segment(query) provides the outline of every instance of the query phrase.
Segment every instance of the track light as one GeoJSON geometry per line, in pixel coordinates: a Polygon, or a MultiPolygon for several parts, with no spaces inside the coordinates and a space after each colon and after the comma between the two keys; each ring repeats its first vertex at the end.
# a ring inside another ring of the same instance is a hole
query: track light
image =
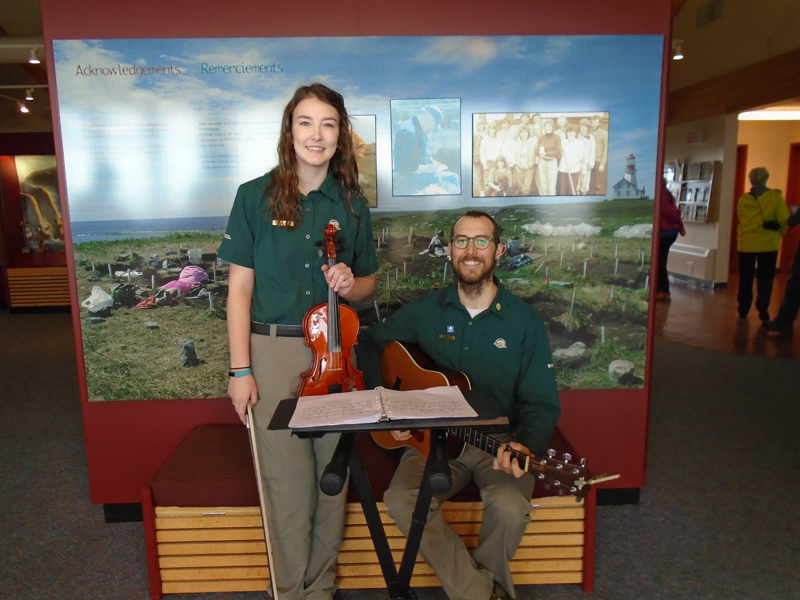
{"type": "Polygon", "coordinates": [[[31,88],[27,88],[26,91],[26,95],[25,99],[28,101],[32,101],[34,100],[33,95],[33,89],[31,88]]]}
{"type": "Polygon", "coordinates": [[[672,55],[673,60],[681,60],[685,57],[682,52],[682,44],[683,40],[673,40],[672,44],[673,56],[672,55]]]}
{"type": "Polygon", "coordinates": [[[29,113],[29,110],[25,104],[21,102],[19,102],[18,105],[20,112],[25,113],[25,114],[29,113]]]}
{"type": "Polygon", "coordinates": [[[29,63],[32,64],[40,64],[40,60],[37,58],[36,53],[36,49],[31,47],[30,52],[29,63]]]}

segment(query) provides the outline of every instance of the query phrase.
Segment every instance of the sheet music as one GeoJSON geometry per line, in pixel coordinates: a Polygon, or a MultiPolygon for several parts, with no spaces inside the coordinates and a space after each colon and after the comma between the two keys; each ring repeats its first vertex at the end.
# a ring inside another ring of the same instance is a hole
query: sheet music
{"type": "Polygon", "coordinates": [[[293,429],[299,428],[379,422],[387,420],[402,419],[473,417],[478,416],[456,386],[442,386],[424,390],[404,391],[389,390],[384,388],[317,396],[305,396],[298,398],[297,405],[288,426],[293,429]]]}
{"type": "Polygon", "coordinates": [[[457,386],[440,386],[423,390],[407,391],[400,391],[385,389],[381,389],[381,395],[386,416],[391,420],[398,419],[445,418],[459,418],[478,417],[477,412],[470,406],[457,386]]]}

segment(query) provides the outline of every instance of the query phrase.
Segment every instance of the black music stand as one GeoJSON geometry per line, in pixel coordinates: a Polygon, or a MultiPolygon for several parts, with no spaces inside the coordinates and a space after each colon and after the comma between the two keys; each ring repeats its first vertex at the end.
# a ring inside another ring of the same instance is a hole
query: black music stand
{"type": "MultiPolygon", "coordinates": [[[[391,600],[416,600],[416,592],[409,586],[433,494],[442,495],[450,489],[451,475],[447,459],[444,429],[456,427],[506,427],[509,423],[507,417],[500,416],[488,400],[476,391],[464,391],[464,396],[479,416],[472,418],[453,418],[398,420],[382,423],[312,427],[292,430],[293,434],[301,436],[320,435],[326,433],[342,433],[330,463],[326,467],[320,481],[320,487],[327,495],[336,495],[343,489],[348,467],[362,506],[370,533],[391,600]],[[399,572],[396,568],[374,496],[370,487],[355,441],[356,433],[397,429],[431,430],[431,448],[423,475],[399,572]]],[[[297,403],[297,399],[282,400],[267,427],[272,430],[287,429],[297,403]]]]}

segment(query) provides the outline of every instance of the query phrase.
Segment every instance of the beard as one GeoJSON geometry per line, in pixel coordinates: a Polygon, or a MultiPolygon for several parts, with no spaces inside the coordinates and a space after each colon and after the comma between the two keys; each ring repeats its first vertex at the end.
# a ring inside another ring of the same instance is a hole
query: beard
{"type": "Polygon", "coordinates": [[[493,270],[496,263],[495,255],[492,252],[485,260],[482,256],[476,255],[465,255],[458,258],[458,261],[453,261],[453,268],[456,280],[461,290],[467,295],[477,296],[485,284],[492,281],[493,270]],[[484,260],[480,268],[468,269],[462,266],[462,261],[467,260],[484,260]]]}

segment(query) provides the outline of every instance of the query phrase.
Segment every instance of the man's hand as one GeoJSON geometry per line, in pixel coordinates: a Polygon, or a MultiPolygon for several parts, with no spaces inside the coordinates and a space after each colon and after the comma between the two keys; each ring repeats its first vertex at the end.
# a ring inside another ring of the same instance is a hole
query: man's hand
{"type": "Polygon", "coordinates": [[[516,458],[512,458],[511,448],[527,456],[534,457],[534,454],[528,450],[525,446],[515,442],[509,444],[502,444],[498,449],[497,455],[494,460],[493,467],[496,470],[501,470],[519,478],[527,472],[520,467],[516,458]]]}
{"type": "Polygon", "coordinates": [[[391,433],[392,437],[397,441],[404,441],[409,440],[412,436],[411,430],[392,430],[391,433]]]}

